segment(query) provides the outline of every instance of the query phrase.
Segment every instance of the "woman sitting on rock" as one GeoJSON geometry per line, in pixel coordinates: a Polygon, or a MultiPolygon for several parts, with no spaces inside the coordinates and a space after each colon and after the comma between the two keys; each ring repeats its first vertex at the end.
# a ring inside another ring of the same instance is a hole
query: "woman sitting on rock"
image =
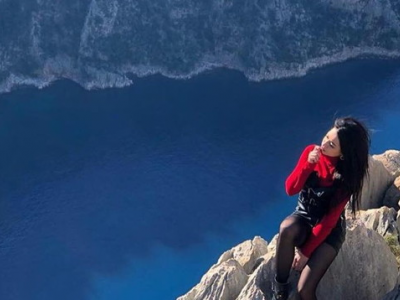
{"type": "Polygon", "coordinates": [[[295,168],[286,181],[286,191],[288,195],[299,194],[296,210],[281,223],[277,244],[276,261],[276,273],[272,288],[274,300],[284,300],[288,298],[289,290],[289,277],[291,268],[301,272],[297,289],[302,300],[309,300],[316,299],[316,290],[319,282],[337,255],[345,239],[346,227],[344,211],[346,205],[350,200],[353,216],[359,207],[363,180],[368,171],[368,160],[370,140],[368,131],[363,124],[351,117],[337,119],[332,127],[324,137],[320,146],[310,145],[305,148],[295,168]],[[295,255],[295,246],[297,250],[295,255]]]}

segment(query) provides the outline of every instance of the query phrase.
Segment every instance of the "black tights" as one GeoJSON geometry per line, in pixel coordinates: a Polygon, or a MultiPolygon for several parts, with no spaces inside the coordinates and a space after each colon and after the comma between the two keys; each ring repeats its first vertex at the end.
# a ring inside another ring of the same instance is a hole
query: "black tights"
{"type": "MultiPolygon", "coordinates": [[[[294,248],[302,245],[307,239],[311,231],[311,227],[301,218],[291,215],[286,218],[281,224],[277,243],[276,260],[276,279],[280,282],[286,282],[289,277],[292,264],[294,257],[294,248]]],[[[299,280],[297,289],[302,300],[317,300],[315,293],[319,282],[335,258],[337,254],[336,250],[330,245],[326,243],[322,243],[313,253],[301,273],[299,280]]]]}

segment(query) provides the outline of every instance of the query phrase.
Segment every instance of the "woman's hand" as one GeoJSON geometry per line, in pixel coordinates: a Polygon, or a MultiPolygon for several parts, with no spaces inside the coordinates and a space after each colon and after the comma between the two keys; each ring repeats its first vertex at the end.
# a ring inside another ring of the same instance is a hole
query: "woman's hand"
{"type": "Polygon", "coordinates": [[[292,268],[296,270],[297,271],[302,271],[307,262],[308,262],[309,258],[303,255],[300,250],[297,250],[295,254],[295,256],[292,264],[292,268]]]}
{"type": "Polygon", "coordinates": [[[309,153],[308,158],[308,162],[311,163],[317,163],[319,160],[321,151],[320,146],[315,146],[313,150],[309,153]]]}

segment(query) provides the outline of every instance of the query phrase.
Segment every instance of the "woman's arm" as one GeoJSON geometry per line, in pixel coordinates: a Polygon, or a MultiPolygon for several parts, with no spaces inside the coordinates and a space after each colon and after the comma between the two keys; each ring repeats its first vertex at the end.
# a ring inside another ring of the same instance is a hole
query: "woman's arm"
{"type": "Polygon", "coordinates": [[[305,256],[309,258],[313,252],[325,239],[330,233],[336,225],[337,222],[347,203],[350,199],[350,196],[343,196],[342,192],[338,190],[337,197],[343,197],[343,201],[342,201],[336,206],[329,211],[313,229],[309,237],[304,245],[299,249],[305,256]]]}
{"type": "Polygon", "coordinates": [[[300,192],[304,185],[308,177],[314,169],[316,163],[310,163],[308,160],[309,153],[315,148],[315,145],[308,145],[304,150],[300,157],[298,162],[296,166],[292,172],[287,178],[285,184],[285,188],[287,195],[291,196],[300,192]]]}

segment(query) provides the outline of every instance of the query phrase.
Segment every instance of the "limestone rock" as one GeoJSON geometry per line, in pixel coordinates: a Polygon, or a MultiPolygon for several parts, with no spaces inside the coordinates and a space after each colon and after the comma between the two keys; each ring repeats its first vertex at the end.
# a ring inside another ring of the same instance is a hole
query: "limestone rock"
{"type": "Polygon", "coordinates": [[[382,206],[382,201],[387,189],[394,181],[394,177],[392,173],[386,168],[384,163],[388,164],[383,155],[375,155],[369,158],[369,176],[365,177],[364,185],[362,191],[361,202],[360,209],[365,210],[372,208],[377,208],[382,206]]]}
{"type": "Polygon", "coordinates": [[[230,259],[235,259],[244,269],[247,274],[250,274],[254,266],[256,259],[263,255],[267,253],[267,248],[268,244],[265,240],[258,236],[257,236],[252,240],[248,240],[242,243],[223,253],[216,264],[219,264],[230,259]]]}
{"type": "Polygon", "coordinates": [[[268,252],[264,257],[265,262],[261,266],[257,268],[249,278],[248,282],[244,287],[239,295],[236,300],[250,300],[248,299],[257,300],[264,300],[266,295],[271,295],[267,292],[271,290],[271,286],[269,278],[271,278],[272,270],[273,266],[272,265],[274,261],[275,257],[275,252],[268,252]]]}
{"type": "Polygon", "coordinates": [[[224,67],[244,74],[251,82],[305,75],[311,69],[361,56],[398,57],[400,48],[399,9],[397,0],[350,0],[290,1],[285,0],[267,1],[152,1],[106,0],[84,1],[80,0],[60,1],[3,1],[1,3],[0,89],[2,93],[24,84],[44,86],[57,79],[64,78],[74,81],[86,88],[122,87],[132,84],[130,73],[140,77],[158,73],[171,78],[188,78],[205,70],[224,67]]]}
{"type": "MultiPolygon", "coordinates": [[[[259,266],[249,278],[248,282],[244,287],[239,295],[236,300],[268,300],[272,299],[272,291],[271,293],[272,286],[272,282],[274,275],[275,256],[275,252],[268,252],[264,257],[265,261],[259,266]]],[[[298,281],[299,275],[298,271],[293,271],[289,279],[292,287],[296,286],[296,282],[298,281]]],[[[295,289],[292,289],[289,296],[289,300],[296,300],[297,295],[296,294],[295,289]]]]}
{"type": "Polygon", "coordinates": [[[279,236],[279,234],[276,234],[271,240],[271,241],[268,246],[267,248],[269,253],[270,252],[273,251],[274,252],[276,251],[277,241],[277,240],[279,236]]]}
{"type": "Polygon", "coordinates": [[[383,153],[384,154],[377,155],[373,155],[373,158],[383,163],[384,166],[393,177],[397,177],[400,176],[400,151],[396,150],[388,150],[383,153]]]}
{"type": "Polygon", "coordinates": [[[383,201],[383,205],[390,207],[392,207],[398,210],[400,209],[400,205],[397,203],[400,202],[400,176],[395,179],[395,180],[393,184],[389,187],[385,194],[383,201]]]}
{"type": "MultiPolygon", "coordinates": [[[[366,227],[361,223],[355,223],[353,228],[347,230],[347,236],[340,252],[321,281],[317,290],[317,297],[321,300],[351,300],[355,299],[372,300],[380,299],[396,286],[398,272],[395,257],[382,237],[375,231],[366,227]]],[[[193,288],[189,293],[177,299],[180,300],[271,300],[271,283],[274,275],[275,251],[269,251],[273,247],[270,242],[267,254],[263,254],[264,261],[248,276],[241,265],[233,258],[213,266],[203,277],[200,283],[193,288]]],[[[289,279],[293,288],[290,295],[289,300],[296,300],[295,288],[299,277],[299,272],[292,271],[289,279]]],[[[249,251],[255,252],[253,248],[249,251]]],[[[392,300],[397,298],[389,298],[392,300]]]]}
{"type": "Polygon", "coordinates": [[[202,278],[199,284],[197,285],[185,295],[178,298],[177,300],[232,300],[236,299],[248,279],[248,277],[242,266],[234,259],[230,259],[219,264],[214,264],[211,268],[202,278]]]}
{"type": "MultiPolygon", "coordinates": [[[[317,291],[317,297],[321,300],[335,300],[339,299],[343,300],[352,299],[374,300],[379,299],[394,287],[396,283],[397,270],[395,258],[381,236],[374,231],[362,225],[359,225],[351,230],[347,230],[347,237],[342,249],[321,281],[317,291]]],[[[275,257],[275,252],[269,252],[265,257],[265,261],[249,278],[249,280],[239,295],[237,300],[270,300],[272,296],[270,291],[274,272],[273,269],[275,257]],[[264,291],[265,296],[263,299],[263,293],[260,291],[264,291]]],[[[295,287],[300,276],[299,272],[293,271],[289,279],[293,288],[295,287]]],[[[294,290],[292,290],[289,300],[297,299],[294,290]]]]}
{"type": "MultiPolygon", "coordinates": [[[[396,198],[400,183],[400,151],[390,150],[381,155],[370,156],[370,176],[366,178],[362,194],[361,209],[366,211],[360,211],[358,219],[347,218],[347,236],[342,248],[322,279],[317,290],[317,296],[319,300],[351,300],[355,299],[372,300],[382,299],[387,300],[400,300],[400,284],[396,258],[382,237],[389,233],[400,236],[400,210],[396,212],[396,201],[400,207],[400,201],[396,198]],[[381,207],[384,201],[390,207],[381,207]]],[[[252,240],[245,241],[222,254],[218,261],[202,278],[200,282],[185,295],[181,296],[176,300],[271,300],[271,284],[274,274],[277,233],[269,244],[260,237],[256,237],[252,240]]],[[[296,286],[301,273],[292,270],[289,280],[293,286],[288,300],[297,300],[296,286]]]]}
{"type": "Polygon", "coordinates": [[[398,226],[396,222],[397,216],[397,211],[393,208],[389,208],[384,206],[378,209],[370,209],[366,211],[360,211],[358,215],[360,221],[364,223],[366,227],[376,231],[382,236],[384,236],[387,234],[392,234],[398,237],[399,235],[398,226]]]}
{"type": "Polygon", "coordinates": [[[346,241],[343,245],[341,250],[336,258],[321,281],[317,291],[317,298],[322,300],[341,299],[341,300],[354,299],[372,300],[381,299],[387,292],[392,290],[396,284],[398,270],[395,257],[382,237],[376,232],[361,225],[347,231],[346,241]]]}

